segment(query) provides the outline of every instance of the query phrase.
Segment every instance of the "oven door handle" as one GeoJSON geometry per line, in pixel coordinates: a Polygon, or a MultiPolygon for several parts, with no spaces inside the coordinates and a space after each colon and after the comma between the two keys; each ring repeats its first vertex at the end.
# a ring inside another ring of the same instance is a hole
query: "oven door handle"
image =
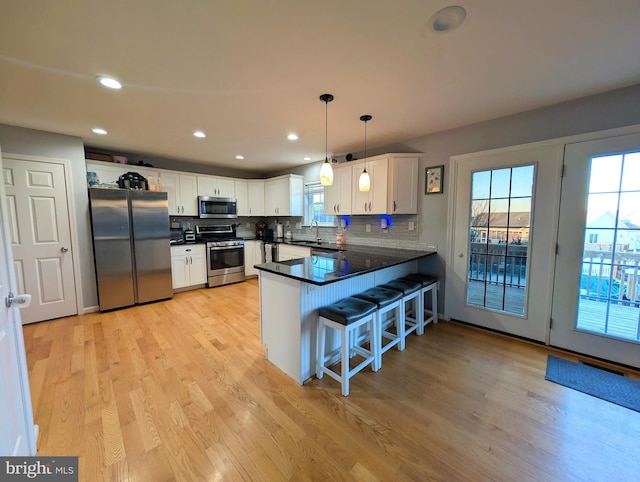
{"type": "Polygon", "coordinates": [[[211,251],[230,250],[237,250],[244,249],[244,246],[223,246],[217,247],[209,247],[208,249],[211,251]]]}

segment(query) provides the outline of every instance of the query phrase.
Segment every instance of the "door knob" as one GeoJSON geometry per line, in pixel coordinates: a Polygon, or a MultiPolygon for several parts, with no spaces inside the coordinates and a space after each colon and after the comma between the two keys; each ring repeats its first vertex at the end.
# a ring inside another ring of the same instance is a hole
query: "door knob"
{"type": "Polygon", "coordinates": [[[70,249],[64,246],[60,248],[61,252],[66,252],[70,249]]]}
{"type": "Polygon", "coordinates": [[[458,256],[458,257],[462,258],[464,256],[463,253],[459,253],[458,256]]]}
{"type": "Polygon", "coordinates": [[[21,308],[25,308],[29,306],[31,302],[31,294],[20,295],[14,296],[12,292],[9,292],[5,299],[5,305],[9,308],[14,305],[18,305],[14,307],[21,308]]]}

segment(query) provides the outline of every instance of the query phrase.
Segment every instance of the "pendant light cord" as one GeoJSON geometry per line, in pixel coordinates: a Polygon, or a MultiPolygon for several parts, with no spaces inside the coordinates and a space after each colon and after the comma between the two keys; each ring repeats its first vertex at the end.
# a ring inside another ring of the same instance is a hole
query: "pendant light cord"
{"type": "Polygon", "coordinates": [[[364,172],[366,172],[366,168],[367,148],[367,122],[372,119],[372,115],[364,115],[360,117],[360,120],[364,122],[365,129],[364,144],[364,172]]]}
{"type": "Polygon", "coordinates": [[[328,161],[328,101],[325,101],[325,161],[328,161]]]}
{"type": "Polygon", "coordinates": [[[365,158],[364,169],[366,172],[366,168],[367,150],[367,122],[365,119],[364,124],[365,131],[364,134],[364,156],[365,158]]]}

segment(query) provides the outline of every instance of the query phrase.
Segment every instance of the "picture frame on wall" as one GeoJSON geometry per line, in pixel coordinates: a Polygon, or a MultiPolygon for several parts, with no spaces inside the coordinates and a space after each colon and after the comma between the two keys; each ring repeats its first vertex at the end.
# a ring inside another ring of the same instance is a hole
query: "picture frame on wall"
{"type": "Polygon", "coordinates": [[[427,167],[425,173],[425,195],[432,194],[439,194],[443,193],[443,185],[444,169],[444,165],[437,166],[427,167]]]}

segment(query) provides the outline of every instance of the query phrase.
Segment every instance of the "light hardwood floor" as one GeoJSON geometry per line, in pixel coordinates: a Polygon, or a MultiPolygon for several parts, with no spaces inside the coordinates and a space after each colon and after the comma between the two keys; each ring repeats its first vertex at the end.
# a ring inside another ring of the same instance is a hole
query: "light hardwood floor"
{"type": "Polygon", "coordinates": [[[24,326],[36,424],[40,424],[39,455],[79,455],[80,481],[114,481],[357,480],[626,481],[640,478],[640,414],[544,380],[547,355],[554,350],[455,323],[442,322],[427,329],[424,337],[410,336],[405,352],[386,352],[381,370],[375,374],[367,368],[353,378],[350,397],[342,397],[338,383],[328,377],[300,386],[267,361],[259,341],[259,305],[257,281],[176,294],[172,300],[106,313],[72,317],[24,326]]]}

